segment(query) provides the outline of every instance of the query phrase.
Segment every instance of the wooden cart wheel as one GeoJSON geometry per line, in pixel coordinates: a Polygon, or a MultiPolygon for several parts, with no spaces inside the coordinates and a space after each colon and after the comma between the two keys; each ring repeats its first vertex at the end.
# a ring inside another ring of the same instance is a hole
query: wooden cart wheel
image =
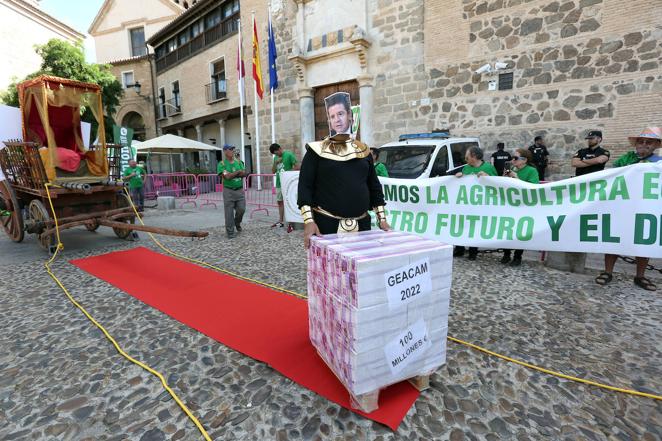
{"type": "Polygon", "coordinates": [[[0,224],[7,235],[13,242],[21,242],[24,238],[24,227],[22,213],[15,193],[8,181],[0,181],[0,199],[3,203],[0,203],[0,224]]]}
{"type": "MultiPolygon", "coordinates": [[[[121,239],[127,239],[131,234],[132,230],[123,228],[113,227],[113,230],[117,237],[121,239]]],[[[117,208],[121,208],[130,206],[130,202],[125,194],[119,194],[117,202],[117,208]]],[[[131,224],[135,224],[135,216],[133,215],[125,218],[115,219],[119,222],[125,222],[131,224]]]]}
{"type": "MultiPolygon", "coordinates": [[[[28,210],[30,220],[45,222],[52,219],[50,214],[43,203],[39,199],[34,199],[29,203],[28,210]]],[[[53,233],[46,235],[42,233],[36,233],[37,240],[41,248],[47,251],[51,252],[53,246],[56,245],[56,234],[53,233]]]]}

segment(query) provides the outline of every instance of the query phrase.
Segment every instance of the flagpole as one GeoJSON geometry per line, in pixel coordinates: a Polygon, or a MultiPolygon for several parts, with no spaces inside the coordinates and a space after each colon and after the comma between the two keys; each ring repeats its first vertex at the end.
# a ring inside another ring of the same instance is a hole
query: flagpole
{"type": "Polygon", "coordinates": [[[240,141],[241,147],[240,156],[241,160],[245,165],[245,139],[244,116],[244,98],[243,69],[242,43],[241,36],[241,21],[242,20],[238,19],[238,54],[239,58],[238,62],[239,66],[238,73],[238,83],[240,99],[240,141]]]}
{"type": "MultiPolygon", "coordinates": [[[[271,126],[272,144],[276,143],[275,126],[274,101],[274,91],[272,82],[270,77],[270,96],[271,118],[271,126]]],[[[271,6],[270,2],[268,6],[269,24],[269,38],[270,40],[274,37],[272,27],[271,6]]],[[[271,65],[270,68],[271,71],[271,65]]]]}
{"type": "MultiPolygon", "coordinates": [[[[255,123],[256,145],[256,156],[257,174],[260,175],[261,173],[260,160],[260,137],[259,130],[258,107],[258,102],[257,83],[254,77],[254,107],[255,123]]],[[[256,28],[255,17],[255,13],[256,12],[252,11],[253,29],[254,33],[256,28]]],[[[258,190],[261,190],[261,181],[258,175],[258,190]]],[[[254,56],[259,57],[259,51],[254,56]]],[[[253,49],[255,52],[255,47],[253,49]]],[[[255,39],[255,36],[252,38],[255,39]]]]}

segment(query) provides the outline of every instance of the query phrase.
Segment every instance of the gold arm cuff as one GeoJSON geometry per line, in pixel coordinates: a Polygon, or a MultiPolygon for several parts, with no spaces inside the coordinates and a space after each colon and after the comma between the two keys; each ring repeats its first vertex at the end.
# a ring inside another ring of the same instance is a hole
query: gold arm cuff
{"type": "Polygon", "coordinates": [[[386,221],[386,216],[384,206],[378,206],[373,208],[377,218],[380,222],[385,221],[386,221]]]}
{"type": "Polygon", "coordinates": [[[314,222],[312,214],[312,210],[310,206],[306,205],[305,205],[300,208],[304,224],[312,223],[314,222]]]}

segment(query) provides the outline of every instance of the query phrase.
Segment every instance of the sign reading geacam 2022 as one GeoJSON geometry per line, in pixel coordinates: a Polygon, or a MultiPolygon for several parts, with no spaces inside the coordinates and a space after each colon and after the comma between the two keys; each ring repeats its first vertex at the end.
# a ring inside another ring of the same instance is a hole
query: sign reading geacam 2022
{"type": "Polygon", "coordinates": [[[426,258],[401,267],[384,275],[387,296],[390,309],[394,309],[400,306],[405,305],[414,300],[419,299],[428,293],[431,292],[432,288],[429,259],[426,258]]]}
{"type": "Polygon", "coordinates": [[[120,169],[122,174],[129,165],[129,161],[135,158],[135,153],[131,147],[131,145],[133,134],[133,129],[114,125],[113,128],[114,142],[119,145],[121,145],[120,160],[120,169]]]}
{"type": "MultiPolygon", "coordinates": [[[[459,179],[453,176],[418,180],[380,178],[386,201],[387,220],[393,229],[414,233],[450,244],[479,247],[620,254],[647,257],[662,257],[662,162],[646,163],[611,169],[545,184],[530,184],[513,178],[465,176],[459,179]]],[[[296,194],[285,194],[287,198],[296,201],[296,194]]]]}

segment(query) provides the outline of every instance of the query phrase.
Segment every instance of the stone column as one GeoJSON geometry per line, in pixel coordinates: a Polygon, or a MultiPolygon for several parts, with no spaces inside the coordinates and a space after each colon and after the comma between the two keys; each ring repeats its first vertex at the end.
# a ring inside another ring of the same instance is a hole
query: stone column
{"type": "Polygon", "coordinates": [[[315,141],[315,130],[314,107],[314,99],[313,90],[310,88],[299,88],[298,93],[299,98],[300,114],[301,136],[301,155],[305,155],[305,144],[315,141]]]}
{"type": "MultiPolygon", "coordinates": [[[[185,171],[187,166],[187,154],[185,153],[181,153],[179,154],[180,158],[180,162],[182,170],[179,171],[185,171]]],[[[181,137],[185,137],[183,129],[177,129],[177,135],[181,137]]]]}
{"type": "Polygon", "coordinates": [[[360,116],[360,125],[359,129],[361,136],[361,141],[368,145],[370,147],[377,147],[374,143],[373,118],[374,103],[373,84],[373,75],[362,74],[357,77],[359,85],[359,96],[361,109],[360,116]]]}
{"type": "MultiPolygon", "coordinates": [[[[199,152],[200,162],[200,167],[203,168],[208,168],[209,166],[209,158],[207,152],[199,152]]],[[[197,135],[197,141],[200,142],[204,142],[203,139],[203,135],[202,124],[196,124],[195,127],[197,135]]]]}

